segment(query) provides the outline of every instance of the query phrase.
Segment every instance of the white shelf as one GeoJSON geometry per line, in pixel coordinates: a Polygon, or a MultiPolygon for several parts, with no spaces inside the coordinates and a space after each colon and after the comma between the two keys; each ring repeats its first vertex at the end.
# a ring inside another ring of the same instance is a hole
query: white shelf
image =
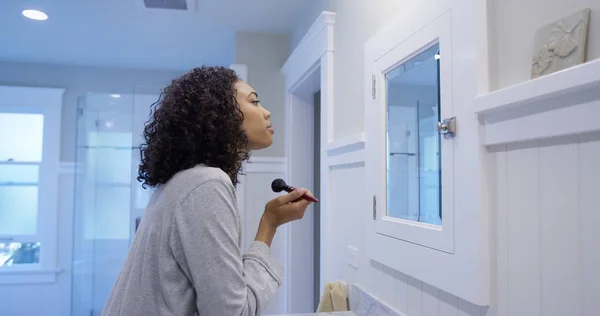
{"type": "Polygon", "coordinates": [[[521,83],[480,96],[475,99],[474,113],[478,114],[485,114],[489,112],[514,108],[578,92],[595,88],[600,88],[600,58],[592,61],[541,77],[521,83]]]}
{"type": "Polygon", "coordinates": [[[484,146],[504,145],[508,144],[579,135],[600,131],[600,124],[597,119],[600,115],[600,58],[580,65],[480,96],[475,99],[474,111],[481,119],[483,129],[482,142],[484,146]]]}

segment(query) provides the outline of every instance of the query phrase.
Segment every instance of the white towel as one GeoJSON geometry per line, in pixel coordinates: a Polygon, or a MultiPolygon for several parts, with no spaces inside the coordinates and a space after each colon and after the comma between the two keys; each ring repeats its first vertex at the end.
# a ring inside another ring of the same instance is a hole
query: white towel
{"type": "Polygon", "coordinates": [[[349,311],[348,306],[347,288],[345,283],[341,281],[331,283],[327,283],[324,288],[324,292],[318,307],[317,312],[340,312],[349,311]]]}

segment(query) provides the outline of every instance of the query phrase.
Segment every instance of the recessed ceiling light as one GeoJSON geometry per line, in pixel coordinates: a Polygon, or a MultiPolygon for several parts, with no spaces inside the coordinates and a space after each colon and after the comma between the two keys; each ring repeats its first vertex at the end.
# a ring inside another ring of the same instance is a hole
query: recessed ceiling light
{"type": "Polygon", "coordinates": [[[115,98],[116,99],[121,97],[121,95],[119,94],[111,94],[110,96],[111,98],[115,98]]]}
{"type": "Polygon", "coordinates": [[[47,20],[48,18],[47,14],[44,13],[44,12],[37,10],[23,10],[22,13],[25,17],[35,20],[41,20],[39,21],[47,20]]]}

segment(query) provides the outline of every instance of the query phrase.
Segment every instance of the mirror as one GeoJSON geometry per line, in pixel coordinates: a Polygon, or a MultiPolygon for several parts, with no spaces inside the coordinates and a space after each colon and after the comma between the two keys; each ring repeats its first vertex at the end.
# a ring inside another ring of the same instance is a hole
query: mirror
{"type": "Polygon", "coordinates": [[[387,142],[387,216],[389,217],[437,225],[442,224],[441,199],[441,167],[440,136],[437,129],[437,124],[440,120],[439,44],[435,44],[392,70],[386,74],[387,142]]]}

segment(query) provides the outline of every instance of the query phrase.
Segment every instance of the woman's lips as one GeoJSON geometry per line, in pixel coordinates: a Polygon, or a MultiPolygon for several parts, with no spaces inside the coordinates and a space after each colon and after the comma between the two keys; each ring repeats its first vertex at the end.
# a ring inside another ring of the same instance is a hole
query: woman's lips
{"type": "Polygon", "coordinates": [[[267,128],[273,135],[275,131],[273,127],[271,126],[270,126],[267,128]]]}

